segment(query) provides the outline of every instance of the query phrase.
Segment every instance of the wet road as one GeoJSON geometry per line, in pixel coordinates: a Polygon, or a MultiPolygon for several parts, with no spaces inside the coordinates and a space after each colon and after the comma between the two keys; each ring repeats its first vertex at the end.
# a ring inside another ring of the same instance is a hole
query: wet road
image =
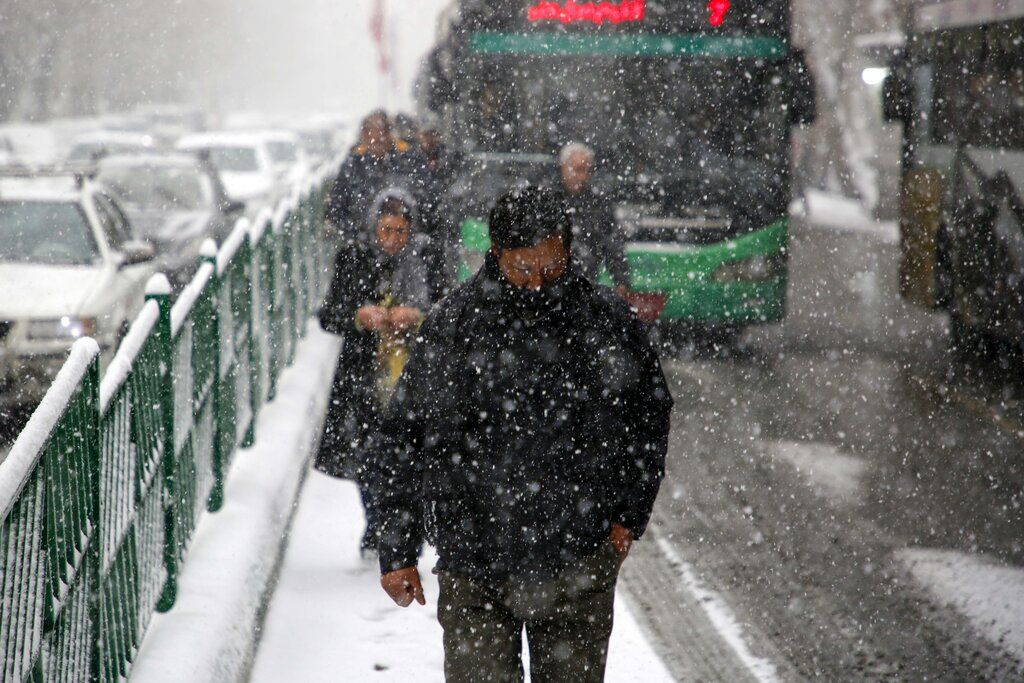
{"type": "Polygon", "coordinates": [[[897,246],[892,226],[864,225],[852,231],[804,220],[795,226],[792,244],[790,315],[784,324],[749,333],[739,353],[669,353],[664,360],[677,401],[666,480],[649,534],[624,569],[623,584],[675,676],[687,681],[796,680],[1024,680],[1024,409],[1003,383],[1007,369],[978,370],[948,352],[945,318],[904,305],[896,294],[897,246]]]}

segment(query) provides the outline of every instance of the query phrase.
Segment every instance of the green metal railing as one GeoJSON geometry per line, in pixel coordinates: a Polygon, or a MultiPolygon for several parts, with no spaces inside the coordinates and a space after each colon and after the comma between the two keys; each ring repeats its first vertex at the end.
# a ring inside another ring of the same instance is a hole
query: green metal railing
{"type": "Polygon", "coordinates": [[[100,381],[100,350],[91,338],[77,341],[66,365],[0,468],[0,669],[3,681],[113,681],[125,678],[154,611],[171,609],[176,597],[178,572],[201,514],[222,507],[226,474],[236,449],[252,444],[256,419],[264,403],[273,397],[279,374],[290,362],[329,277],[322,236],[322,201],[328,177],[325,171],[273,208],[261,211],[251,223],[243,218],[219,250],[209,241],[198,273],[172,307],[165,278],[157,276],[150,282],[145,305],[100,381]]]}

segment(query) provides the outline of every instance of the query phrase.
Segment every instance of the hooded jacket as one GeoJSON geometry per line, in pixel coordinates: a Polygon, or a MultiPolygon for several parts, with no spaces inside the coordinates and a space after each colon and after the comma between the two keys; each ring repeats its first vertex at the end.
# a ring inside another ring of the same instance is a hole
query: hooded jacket
{"type": "Polygon", "coordinates": [[[672,399],[657,357],[640,322],[617,296],[583,278],[573,265],[559,281],[535,294],[509,285],[490,253],[482,270],[433,309],[385,415],[373,448],[376,513],[381,524],[380,563],[384,572],[414,565],[425,534],[439,552],[438,568],[486,581],[547,578],[595,551],[609,535],[612,523],[620,523],[639,537],[644,533],[663,474],[672,399]]]}
{"type": "Polygon", "coordinates": [[[423,253],[428,243],[427,237],[417,233],[415,216],[413,222],[413,232],[406,247],[394,257],[384,253],[376,243],[375,228],[377,209],[388,197],[395,196],[412,201],[395,190],[387,190],[378,196],[368,214],[366,229],[355,238],[343,243],[335,258],[334,274],[318,318],[324,331],[343,337],[344,342],[334,378],[331,403],[326,421],[325,442],[317,467],[331,475],[352,474],[351,461],[364,459],[364,443],[377,419],[378,401],[374,393],[374,383],[377,373],[378,336],[358,327],[355,320],[357,309],[369,305],[379,305],[388,300],[394,304],[416,308],[425,314],[431,306],[423,253]]]}

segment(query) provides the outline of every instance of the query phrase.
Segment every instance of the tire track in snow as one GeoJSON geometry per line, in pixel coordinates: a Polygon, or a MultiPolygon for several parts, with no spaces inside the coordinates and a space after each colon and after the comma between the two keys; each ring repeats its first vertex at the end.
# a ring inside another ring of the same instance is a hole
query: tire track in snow
{"type": "Polygon", "coordinates": [[[680,586],[687,591],[700,606],[720,638],[728,645],[738,659],[758,683],[780,683],[781,680],[773,663],[767,659],[753,654],[747,644],[742,627],[729,607],[719,594],[709,588],[701,581],[693,567],[682,558],[667,539],[655,529],[652,534],[660,551],[676,572],[680,580],[680,586]]]}

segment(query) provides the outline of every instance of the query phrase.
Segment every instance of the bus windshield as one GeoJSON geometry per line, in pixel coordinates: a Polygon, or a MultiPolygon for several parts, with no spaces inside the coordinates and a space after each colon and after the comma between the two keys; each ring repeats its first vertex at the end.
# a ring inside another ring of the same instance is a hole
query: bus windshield
{"type": "Polygon", "coordinates": [[[555,155],[567,142],[582,141],[596,150],[599,161],[598,183],[624,201],[635,197],[642,187],[652,188],[665,201],[720,205],[736,197],[735,186],[740,185],[761,204],[768,202],[767,212],[782,215],[785,210],[772,196],[782,197],[789,155],[788,126],[779,70],[771,60],[702,61],[634,58],[572,59],[563,57],[521,58],[507,55],[486,60],[488,77],[477,80],[477,91],[467,98],[467,122],[475,151],[555,155]],[[493,59],[506,63],[494,69],[493,59]]]}

